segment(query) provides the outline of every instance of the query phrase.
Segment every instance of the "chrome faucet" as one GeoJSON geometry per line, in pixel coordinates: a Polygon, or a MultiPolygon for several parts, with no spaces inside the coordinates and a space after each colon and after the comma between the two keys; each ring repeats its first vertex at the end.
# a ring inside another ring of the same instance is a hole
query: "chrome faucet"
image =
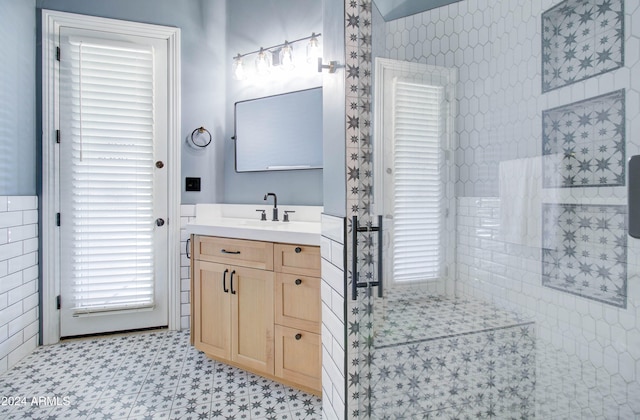
{"type": "Polygon", "coordinates": [[[275,193],[268,193],[264,195],[264,200],[266,201],[268,198],[268,196],[273,196],[274,200],[273,214],[272,221],[278,221],[278,214],[277,201],[277,197],[275,193]]]}

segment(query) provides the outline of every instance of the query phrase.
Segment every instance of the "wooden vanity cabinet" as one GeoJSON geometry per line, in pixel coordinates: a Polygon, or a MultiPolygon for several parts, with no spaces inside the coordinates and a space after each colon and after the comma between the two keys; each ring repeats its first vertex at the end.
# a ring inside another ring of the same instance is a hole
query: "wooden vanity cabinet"
{"type": "Polygon", "coordinates": [[[192,339],[194,346],[211,357],[316,393],[321,394],[321,347],[320,252],[319,247],[222,238],[194,235],[192,239],[192,339]]]}
{"type": "Polygon", "coordinates": [[[320,277],[320,248],[315,246],[284,244],[274,244],[274,266],[276,272],[287,273],[299,275],[306,275],[320,277]]]}
{"type": "Polygon", "coordinates": [[[195,281],[194,300],[194,346],[209,355],[236,363],[261,373],[274,374],[274,346],[273,291],[274,285],[273,272],[242,267],[194,260],[195,281]]]}
{"type": "Polygon", "coordinates": [[[274,265],[276,272],[276,347],[276,358],[275,365],[276,375],[292,382],[298,383],[315,390],[321,390],[321,337],[320,260],[320,249],[316,247],[281,244],[274,244],[274,265]]]}
{"type": "Polygon", "coordinates": [[[194,252],[195,260],[200,260],[264,270],[273,271],[273,259],[274,247],[273,243],[238,239],[204,236],[196,235],[194,242],[194,252]]]}
{"type": "Polygon", "coordinates": [[[321,342],[320,335],[297,329],[276,325],[275,329],[276,333],[276,376],[284,379],[289,382],[299,384],[314,390],[321,391],[321,342]]]}
{"type": "Polygon", "coordinates": [[[231,360],[231,299],[228,293],[223,290],[223,273],[228,270],[225,266],[195,259],[192,264],[193,279],[192,286],[192,292],[193,296],[191,309],[192,315],[191,335],[192,343],[196,348],[211,356],[231,360]]]}

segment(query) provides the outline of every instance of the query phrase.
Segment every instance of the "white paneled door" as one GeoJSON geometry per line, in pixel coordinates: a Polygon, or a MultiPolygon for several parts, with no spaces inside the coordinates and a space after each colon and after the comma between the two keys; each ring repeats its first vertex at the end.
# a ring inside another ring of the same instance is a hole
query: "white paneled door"
{"type": "Polygon", "coordinates": [[[450,69],[423,64],[376,58],[376,102],[375,173],[374,207],[376,212],[383,215],[385,236],[383,247],[383,259],[385,286],[424,286],[428,283],[435,287],[444,287],[452,254],[453,234],[449,209],[454,206],[453,195],[451,149],[453,129],[455,72],[450,69]]]}
{"type": "Polygon", "coordinates": [[[158,39],[63,27],[60,32],[59,120],[60,136],[58,164],[60,287],[60,327],[61,337],[162,326],[168,325],[167,284],[168,203],[167,194],[167,41],[158,39]]]}

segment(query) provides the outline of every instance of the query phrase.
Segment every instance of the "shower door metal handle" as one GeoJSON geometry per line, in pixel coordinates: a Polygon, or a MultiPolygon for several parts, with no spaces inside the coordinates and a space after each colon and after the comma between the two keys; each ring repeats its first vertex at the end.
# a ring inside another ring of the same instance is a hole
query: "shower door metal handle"
{"type": "Polygon", "coordinates": [[[352,300],[357,300],[358,276],[357,263],[358,259],[357,255],[358,251],[358,243],[357,239],[358,229],[358,225],[357,216],[352,216],[352,285],[352,300]]]}
{"type": "Polygon", "coordinates": [[[352,216],[352,291],[352,300],[357,300],[357,288],[365,288],[378,287],[378,297],[383,297],[383,288],[382,275],[383,271],[382,254],[382,241],[383,237],[382,218],[381,214],[378,218],[378,227],[360,227],[358,224],[358,220],[357,216],[352,216]],[[358,259],[357,255],[358,247],[358,243],[357,234],[360,232],[378,232],[378,281],[372,282],[358,282],[358,259]]]}
{"type": "Polygon", "coordinates": [[[378,297],[383,298],[383,216],[379,214],[378,219],[378,268],[378,279],[375,285],[378,287],[378,297]]]}
{"type": "Polygon", "coordinates": [[[640,155],[635,155],[630,158],[628,164],[628,193],[627,197],[628,222],[628,234],[634,238],[640,238],[640,155]]]}

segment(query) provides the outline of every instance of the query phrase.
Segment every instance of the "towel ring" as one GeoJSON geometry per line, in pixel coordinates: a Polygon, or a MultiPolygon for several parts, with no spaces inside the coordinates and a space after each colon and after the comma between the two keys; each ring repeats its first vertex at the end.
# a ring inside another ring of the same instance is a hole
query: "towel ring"
{"type": "Polygon", "coordinates": [[[203,127],[198,128],[194,129],[190,136],[191,142],[194,145],[201,148],[207,147],[211,143],[212,139],[212,135],[207,129],[203,127]],[[201,135],[205,132],[208,136],[208,139],[204,136],[201,135]]]}

